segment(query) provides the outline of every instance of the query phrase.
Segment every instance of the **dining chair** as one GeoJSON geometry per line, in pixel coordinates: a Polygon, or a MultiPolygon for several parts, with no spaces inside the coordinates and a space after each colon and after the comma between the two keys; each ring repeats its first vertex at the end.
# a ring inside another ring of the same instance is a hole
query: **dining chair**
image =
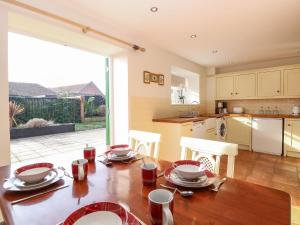
{"type": "Polygon", "coordinates": [[[129,133],[129,141],[130,145],[133,149],[141,154],[148,156],[151,156],[152,151],[153,152],[153,156],[154,158],[158,158],[159,150],[160,134],[156,133],[141,131],[134,130],[130,130],[129,133]]]}
{"type": "Polygon", "coordinates": [[[220,161],[222,155],[228,155],[227,164],[227,177],[234,178],[234,167],[235,157],[238,153],[238,145],[236,144],[229,143],[202,139],[186,137],[181,137],[180,145],[181,147],[181,159],[183,160],[187,158],[188,149],[192,152],[192,160],[199,161],[205,165],[207,169],[216,174],[219,175],[220,161]]]}

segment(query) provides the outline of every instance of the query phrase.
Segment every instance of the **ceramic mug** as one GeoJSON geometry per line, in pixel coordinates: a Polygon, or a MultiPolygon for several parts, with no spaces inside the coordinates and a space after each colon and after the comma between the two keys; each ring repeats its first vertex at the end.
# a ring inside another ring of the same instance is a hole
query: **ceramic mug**
{"type": "Polygon", "coordinates": [[[151,191],[148,196],[148,203],[150,212],[151,222],[156,225],[173,225],[173,208],[174,202],[173,197],[173,193],[167,190],[163,189],[158,189],[151,191]]]}
{"type": "Polygon", "coordinates": [[[86,147],[84,149],[84,158],[88,160],[89,161],[95,161],[96,149],[93,147],[89,147],[87,144],[86,147]]]}
{"type": "Polygon", "coordinates": [[[156,184],[157,174],[157,168],[156,164],[152,163],[141,164],[142,178],[143,184],[147,186],[148,185],[154,185],[156,184]]]}
{"type": "Polygon", "coordinates": [[[85,180],[87,178],[88,168],[88,160],[86,159],[80,159],[72,162],[72,173],[75,180],[80,181],[85,180]]]}

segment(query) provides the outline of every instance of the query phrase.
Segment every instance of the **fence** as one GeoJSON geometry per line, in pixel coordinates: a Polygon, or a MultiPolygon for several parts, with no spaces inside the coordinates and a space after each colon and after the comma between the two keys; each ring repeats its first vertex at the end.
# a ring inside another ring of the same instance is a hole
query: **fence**
{"type": "Polygon", "coordinates": [[[52,120],[57,123],[73,123],[81,121],[80,114],[80,99],[76,98],[39,98],[17,97],[9,97],[9,101],[14,101],[19,104],[23,106],[25,110],[22,114],[19,114],[16,118],[18,122],[25,123],[29,120],[33,118],[42,118],[46,120],[52,120]]]}

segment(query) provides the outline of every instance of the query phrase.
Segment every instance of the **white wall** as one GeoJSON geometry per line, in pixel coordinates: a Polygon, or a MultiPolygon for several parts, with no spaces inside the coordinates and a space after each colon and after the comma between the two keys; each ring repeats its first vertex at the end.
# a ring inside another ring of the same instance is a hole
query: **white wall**
{"type": "Polygon", "coordinates": [[[1,145],[0,150],[0,166],[6,165],[10,163],[10,149],[9,128],[8,103],[8,74],[7,57],[8,51],[7,47],[8,17],[6,9],[0,6],[0,141],[1,145]]]}

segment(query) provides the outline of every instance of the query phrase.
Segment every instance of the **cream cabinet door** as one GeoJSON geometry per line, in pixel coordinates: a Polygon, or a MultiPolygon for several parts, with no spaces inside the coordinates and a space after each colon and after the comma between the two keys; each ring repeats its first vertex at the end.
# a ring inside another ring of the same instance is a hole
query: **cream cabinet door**
{"type": "Polygon", "coordinates": [[[242,74],[235,76],[235,87],[234,98],[240,99],[245,98],[254,98],[256,95],[256,75],[255,73],[251,73],[249,74],[242,74]]]}
{"type": "Polygon", "coordinates": [[[272,71],[260,72],[258,74],[258,96],[261,97],[277,97],[282,95],[281,84],[281,71],[279,70],[274,70],[276,71],[272,71]]]}
{"type": "Polygon", "coordinates": [[[298,96],[300,96],[300,67],[298,68],[288,69],[284,70],[284,95],[287,96],[293,97],[298,96]]]}
{"type": "Polygon", "coordinates": [[[226,141],[228,142],[246,146],[250,146],[251,134],[251,119],[246,117],[228,117],[226,120],[227,130],[226,141]]]}
{"type": "Polygon", "coordinates": [[[300,153],[300,120],[286,120],[285,129],[285,135],[284,139],[285,147],[287,151],[300,153]]]}
{"type": "Polygon", "coordinates": [[[234,76],[226,76],[224,77],[217,77],[216,80],[216,96],[218,100],[230,99],[233,98],[234,92],[234,76]]]}

